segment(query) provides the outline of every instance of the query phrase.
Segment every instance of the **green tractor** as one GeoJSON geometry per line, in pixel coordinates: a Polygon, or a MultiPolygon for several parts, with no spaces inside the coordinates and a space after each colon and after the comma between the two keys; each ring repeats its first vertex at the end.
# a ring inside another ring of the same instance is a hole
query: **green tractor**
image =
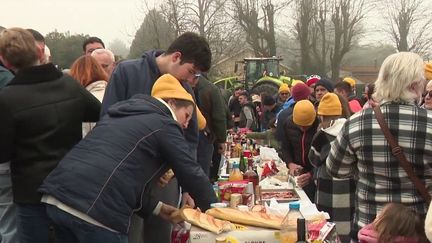
{"type": "Polygon", "coordinates": [[[235,63],[235,72],[237,72],[239,63],[243,64],[245,76],[244,80],[240,80],[236,77],[230,77],[218,80],[214,83],[218,86],[223,89],[232,89],[237,87],[240,85],[242,86],[251,93],[259,94],[265,92],[272,95],[277,93],[280,85],[283,83],[291,84],[291,78],[286,76],[282,76],[279,69],[280,67],[279,63],[283,59],[279,57],[267,57],[265,58],[246,58],[242,61],[235,63]]]}

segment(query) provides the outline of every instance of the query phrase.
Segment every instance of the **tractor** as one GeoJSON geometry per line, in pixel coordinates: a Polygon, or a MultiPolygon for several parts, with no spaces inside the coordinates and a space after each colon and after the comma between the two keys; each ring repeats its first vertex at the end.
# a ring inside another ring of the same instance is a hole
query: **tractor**
{"type": "Polygon", "coordinates": [[[265,58],[244,58],[244,60],[235,63],[235,72],[237,72],[239,64],[243,65],[244,71],[244,80],[240,80],[236,77],[230,77],[222,79],[216,81],[215,84],[221,88],[226,89],[231,89],[241,85],[247,90],[251,93],[260,94],[263,92],[265,92],[272,95],[277,93],[280,85],[283,83],[291,84],[291,77],[282,76],[279,69],[280,67],[279,63],[283,59],[279,57],[267,57],[265,58]]]}

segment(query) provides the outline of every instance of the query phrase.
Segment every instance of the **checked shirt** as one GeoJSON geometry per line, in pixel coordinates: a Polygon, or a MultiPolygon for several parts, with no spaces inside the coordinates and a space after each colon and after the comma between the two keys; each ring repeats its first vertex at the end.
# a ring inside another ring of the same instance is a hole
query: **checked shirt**
{"type": "MultiPolygon", "coordinates": [[[[353,115],[344,125],[341,131],[331,146],[331,150],[326,162],[327,171],[333,176],[339,178],[352,177],[354,173],[358,173],[355,208],[352,237],[356,236],[358,230],[373,221],[377,214],[386,203],[393,202],[401,203],[413,209],[421,214],[426,214],[427,206],[403,169],[396,158],[391,153],[391,149],[380,128],[372,109],[367,109],[353,115]]],[[[397,140],[405,155],[412,164],[416,174],[421,180],[426,182],[426,186],[431,193],[432,185],[432,113],[413,104],[400,104],[387,102],[380,105],[382,112],[392,134],[397,140]]]]}

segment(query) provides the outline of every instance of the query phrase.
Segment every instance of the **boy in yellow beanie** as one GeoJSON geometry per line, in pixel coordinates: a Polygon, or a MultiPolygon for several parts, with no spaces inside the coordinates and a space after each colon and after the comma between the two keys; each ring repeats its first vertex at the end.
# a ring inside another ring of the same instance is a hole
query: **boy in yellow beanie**
{"type": "Polygon", "coordinates": [[[314,201],[315,195],[315,185],[312,180],[312,170],[313,168],[307,156],[309,151],[312,139],[318,127],[318,121],[316,118],[316,113],[313,104],[308,100],[300,100],[295,104],[292,115],[284,122],[283,133],[284,137],[289,138],[282,141],[281,147],[282,157],[288,168],[291,175],[297,176],[297,183],[306,193],[311,201],[314,201]]]}
{"type": "Polygon", "coordinates": [[[189,192],[199,207],[205,210],[217,200],[208,177],[196,161],[184,137],[183,128],[187,127],[196,106],[192,97],[172,75],[164,75],[155,82],[152,92],[153,96],[138,94],[125,101],[119,102],[112,106],[92,131],[71,150],[45,180],[39,191],[44,194],[42,201],[53,206],[47,208],[49,215],[56,224],[69,229],[69,237],[77,239],[90,238],[98,242],[127,242],[131,217],[135,213],[144,218],[155,215],[173,223],[179,222],[172,216],[178,209],[151,196],[158,178],[171,167],[179,183],[185,191],[189,192]],[[71,220],[80,222],[72,225],[71,220]]]}
{"type": "Polygon", "coordinates": [[[342,179],[334,180],[327,172],[325,162],[328,156],[330,149],[330,144],[337,136],[349,115],[349,108],[346,103],[344,106],[341,102],[346,102],[343,98],[334,93],[327,93],[321,99],[317,111],[320,121],[320,129],[313,138],[310,151],[308,156],[311,163],[316,169],[314,177],[317,183],[315,202],[319,210],[328,212],[333,222],[335,222],[338,229],[338,233],[343,242],[349,242],[350,238],[349,235],[351,227],[352,216],[354,212],[354,200],[355,184],[353,179],[342,179]],[[343,114],[348,112],[348,116],[344,118],[343,114]]]}

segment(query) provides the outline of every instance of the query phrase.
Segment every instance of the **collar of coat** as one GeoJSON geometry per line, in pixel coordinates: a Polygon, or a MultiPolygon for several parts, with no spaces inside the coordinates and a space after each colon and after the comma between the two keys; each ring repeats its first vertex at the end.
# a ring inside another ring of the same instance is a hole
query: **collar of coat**
{"type": "Polygon", "coordinates": [[[58,79],[64,74],[56,68],[51,62],[47,64],[34,66],[23,68],[19,70],[14,78],[10,81],[9,85],[31,84],[52,81],[58,79]]]}

